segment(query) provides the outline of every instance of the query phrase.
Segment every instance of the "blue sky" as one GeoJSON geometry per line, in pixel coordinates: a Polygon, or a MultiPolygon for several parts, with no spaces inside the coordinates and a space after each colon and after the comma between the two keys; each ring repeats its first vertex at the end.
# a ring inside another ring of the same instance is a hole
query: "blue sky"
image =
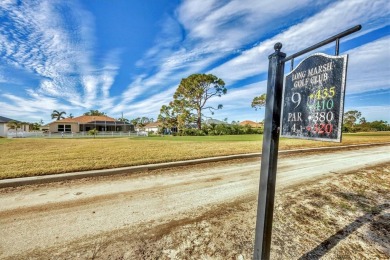
{"type": "MultiPolygon", "coordinates": [[[[65,111],[77,116],[92,109],[97,109],[117,118],[123,114],[128,119],[145,116],[156,118],[162,105],[169,103],[181,79],[195,73],[212,73],[225,81],[228,92],[226,96],[209,100],[211,104],[223,104],[224,108],[216,112],[212,117],[218,119],[260,121],[264,116],[264,110],[256,111],[249,106],[253,97],[266,92],[266,79],[268,64],[268,55],[273,52],[273,45],[277,42],[283,42],[282,50],[289,55],[358,24],[363,26],[362,30],[341,40],[341,54],[349,54],[349,62],[346,89],[345,111],[355,109],[361,111],[366,120],[390,120],[390,4],[384,0],[351,0],[341,1],[321,0],[317,1],[305,0],[256,1],[252,0],[152,0],[146,1],[124,0],[0,0],[0,115],[24,121],[36,122],[43,118],[45,123],[52,121],[50,115],[53,110],[65,111]]],[[[334,45],[330,44],[314,52],[334,53],[334,45]]]]}

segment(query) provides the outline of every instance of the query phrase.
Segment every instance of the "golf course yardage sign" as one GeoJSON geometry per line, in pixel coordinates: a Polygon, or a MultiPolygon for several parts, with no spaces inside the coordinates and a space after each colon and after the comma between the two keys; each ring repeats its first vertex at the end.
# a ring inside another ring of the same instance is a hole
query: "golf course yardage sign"
{"type": "Polygon", "coordinates": [[[285,78],[282,106],[281,137],[308,139],[337,142],[341,142],[341,131],[343,117],[345,86],[348,55],[332,56],[324,54],[313,54],[305,59],[292,71],[285,78]]]}

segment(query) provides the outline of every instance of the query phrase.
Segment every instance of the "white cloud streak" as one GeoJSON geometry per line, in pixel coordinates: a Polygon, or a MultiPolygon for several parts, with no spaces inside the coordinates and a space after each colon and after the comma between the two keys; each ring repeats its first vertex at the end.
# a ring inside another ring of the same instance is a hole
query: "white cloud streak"
{"type": "MultiPolygon", "coordinates": [[[[108,58],[99,65],[95,66],[93,49],[94,45],[94,25],[93,18],[89,12],[85,11],[77,1],[67,2],[56,0],[31,0],[29,1],[1,1],[0,6],[0,15],[4,17],[6,21],[0,25],[0,54],[2,61],[18,70],[27,71],[31,76],[39,79],[38,85],[33,89],[37,94],[50,98],[56,98],[58,104],[65,103],[71,104],[73,109],[94,109],[99,100],[104,99],[105,106],[114,100],[109,98],[109,92],[118,70],[118,54],[108,53],[108,58]]],[[[44,110],[49,110],[50,104],[43,103],[44,110]]],[[[5,96],[12,101],[11,96],[5,96]]]]}
{"type": "MultiPolygon", "coordinates": [[[[267,72],[268,64],[268,56],[273,50],[273,45],[279,41],[285,43],[283,50],[290,54],[359,23],[363,24],[363,31],[358,34],[362,35],[389,23],[387,18],[388,12],[388,3],[382,0],[374,1],[355,0],[351,1],[339,1],[329,4],[329,1],[315,3],[324,8],[320,11],[298,23],[249,49],[245,49],[247,44],[253,43],[264,35],[274,32],[290,19],[280,18],[285,17],[292,13],[296,14],[305,12],[306,7],[314,5],[312,1],[286,1],[276,6],[273,1],[217,1],[211,0],[202,2],[202,8],[199,8],[199,1],[184,1],[177,11],[178,24],[175,28],[170,19],[169,27],[177,31],[180,25],[185,32],[185,36],[180,43],[181,49],[177,51],[162,51],[156,62],[162,64],[158,73],[149,77],[145,77],[137,82],[140,86],[152,86],[162,82],[182,68],[187,67],[179,75],[189,74],[204,70],[222,57],[234,57],[208,71],[224,79],[228,86],[235,82],[267,72]],[[205,61],[201,64],[189,61],[201,58],[205,61]]],[[[225,104],[223,111],[230,111],[234,114],[238,114],[235,109],[246,107],[250,109],[250,103],[253,96],[261,94],[261,90],[265,86],[265,82],[261,82],[259,90],[254,85],[241,87],[237,90],[229,91],[227,95],[212,102],[216,104],[220,103],[225,104]]],[[[364,83],[357,85],[359,78],[354,76],[359,67],[353,60],[361,60],[365,54],[355,56],[360,50],[354,50],[351,54],[350,71],[349,78],[357,78],[349,83],[351,92],[362,91],[361,87],[364,83]]],[[[369,64],[373,64],[381,51],[385,51],[386,39],[379,44],[368,59],[369,64]]],[[[382,87],[384,72],[387,68],[378,69],[375,74],[378,79],[382,78],[382,83],[377,82],[370,85],[372,90],[382,87]]],[[[150,52],[154,55],[160,52],[156,50],[167,46],[158,45],[150,52]]],[[[136,98],[143,91],[133,93],[132,99],[136,98]]],[[[376,46],[366,46],[361,48],[368,50],[376,46]]],[[[180,37],[174,39],[179,42],[180,37]]],[[[369,71],[364,75],[371,75],[369,71]]]]}
{"type": "Polygon", "coordinates": [[[349,51],[349,58],[347,82],[347,93],[359,93],[376,90],[386,89],[390,89],[390,37],[388,36],[356,48],[349,51]]]}
{"type": "Polygon", "coordinates": [[[291,54],[316,43],[341,31],[348,29],[352,25],[363,24],[365,30],[369,31],[372,26],[377,25],[378,20],[383,22],[383,26],[389,24],[388,15],[388,8],[383,8],[389,5],[387,2],[382,0],[374,1],[355,0],[353,1],[339,1],[320,12],[302,22],[275,36],[246,51],[241,55],[209,71],[215,74],[229,82],[233,82],[261,73],[266,72],[268,64],[267,56],[273,52],[273,47],[276,42],[280,42],[285,43],[282,51],[291,54]]]}
{"type": "MultiPolygon", "coordinates": [[[[177,8],[175,17],[167,17],[156,45],[148,51],[145,57],[137,65],[141,67],[146,65],[150,68],[155,68],[156,73],[143,75],[136,77],[123,93],[122,100],[113,111],[117,111],[126,106],[131,105],[133,101],[152,89],[173,85],[178,85],[181,79],[193,73],[201,73],[220,60],[230,56],[239,54],[243,46],[257,41],[260,35],[271,33],[276,29],[285,26],[285,20],[279,19],[281,14],[288,15],[294,14],[299,11],[303,12],[311,1],[305,0],[294,2],[285,0],[276,6],[273,1],[254,1],[249,0],[233,1],[202,1],[200,9],[200,1],[185,1],[177,8]],[[271,22],[273,26],[269,26],[271,22]]],[[[330,1],[317,1],[312,7],[326,6],[330,1]]]]}

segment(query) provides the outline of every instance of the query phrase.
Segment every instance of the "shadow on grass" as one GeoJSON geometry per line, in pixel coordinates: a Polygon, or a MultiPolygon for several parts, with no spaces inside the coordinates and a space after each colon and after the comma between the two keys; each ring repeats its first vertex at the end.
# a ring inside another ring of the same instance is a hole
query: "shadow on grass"
{"type": "Polygon", "coordinates": [[[374,209],[364,215],[359,217],[354,221],[325,240],[320,244],[316,247],[299,258],[300,260],[317,259],[324,256],[328,252],[334,247],[341,241],[346,238],[355,231],[363,225],[373,220],[374,217],[378,215],[384,210],[390,208],[390,204],[385,203],[385,204],[380,205],[374,209]]]}

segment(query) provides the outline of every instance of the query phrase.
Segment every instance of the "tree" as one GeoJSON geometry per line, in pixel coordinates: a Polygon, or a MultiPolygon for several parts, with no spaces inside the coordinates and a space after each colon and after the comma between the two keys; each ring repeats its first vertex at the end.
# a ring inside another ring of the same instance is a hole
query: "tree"
{"type": "Polygon", "coordinates": [[[349,127],[353,127],[360,118],[362,116],[361,112],[360,112],[356,110],[352,110],[344,113],[344,124],[348,126],[349,127]]]}
{"type": "Polygon", "coordinates": [[[142,117],[140,120],[141,123],[146,125],[147,124],[151,122],[150,119],[151,118],[146,117],[142,117]]]}
{"type": "Polygon", "coordinates": [[[129,123],[131,121],[129,119],[123,117],[116,119],[121,122],[129,123]]]}
{"type": "Polygon", "coordinates": [[[266,95],[265,93],[261,95],[253,98],[251,105],[252,108],[256,108],[254,109],[256,110],[260,109],[265,106],[266,102],[266,95]]]}
{"type": "Polygon", "coordinates": [[[138,118],[131,119],[130,121],[132,125],[134,125],[135,128],[138,124],[140,120],[139,116],[138,118]]]}
{"type": "Polygon", "coordinates": [[[95,128],[93,129],[92,129],[88,131],[88,135],[93,135],[95,139],[97,134],[98,134],[98,130],[95,128]]]}
{"type": "Polygon", "coordinates": [[[150,121],[151,120],[147,117],[141,117],[143,118],[139,118],[138,123],[139,128],[141,128],[141,129],[145,127],[150,121]]]}
{"type": "Polygon", "coordinates": [[[65,119],[64,115],[66,115],[66,112],[64,111],[58,112],[60,111],[54,110],[53,111],[51,115],[51,118],[54,119],[58,120],[56,121],[63,119],[65,119]]]}
{"type": "Polygon", "coordinates": [[[7,122],[7,127],[10,129],[14,129],[17,135],[18,131],[19,128],[22,132],[26,130],[24,127],[24,126],[29,125],[31,124],[27,122],[17,121],[13,121],[15,120],[7,122]]]}
{"type": "Polygon", "coordinates": [[[191,74],[188,78],[182,79],[173,97],[174,99],[170,105],[178,116],[178,123],[183,123],[181,121],[195,117],[198,129],[201,130],[203,111],[207,108],[213,115],[215,110],[222,109],[222,104],[218,104],[217,108],[210,106],[206,106],[207,101],[214,96],[221,96],[227,93],[227,89],[225,88],[225,84],[223,80],[211,74],[191,74]]]}
{"type": "Polygon", "coordinates": [[[101,112],[97,110],[90,110],[89,112],[86,112],[82,115],[89,116],[106,116],[106,113],[105,112],[101,112]]]}
{"type": "Polygon", "coordinates": [[[34,123],[29,123],[29,129],[32,130],[39,130],[39,129],[41,126],[42,125],[38,122],[34,123]]]}
{"type": "Polygon", "coordinates": [[[160,110],[160,113],[157,120],[161,123],[163,129],[170,129],[173,127],[178,126],[178,122],[176,113],[175,113],[173,108],[170,106],[163,105],[160,110]]]}
{"type": "Polygon", "coordinates": [[[17,130],[17,129],[21,127],[21,122],[15,121],[10,121],[7,123],[7,127],[10,129],[15,129],[16,132],[17,130]]]}
{"type": "Polygon", "coordinates": [[[38,122],[32,123],[25,123],[29,125],[29,130],[39,130],[42,125],[43,127],[44,121],[42,119],[38,122]]]}
{"type": "Polygon", "coordinates": [[[366,121],[365,117],[361,117],[359,121],[360,122],[358,123],[362,125],[367,124],[367,119],[366,121]]]}
{"type": "Polygon", "coordinates": [[[141,118],[139,117],[131,120],[130,121],[132,125],[133,123],[134,127],[137,127],[138,125],[138,128],[142,129],[144,126],[150,122],[150,119],[147,117],[143,117],[141,118]]]}
{"type": "Polygon", "coordinates": [[[71,112],[68,117],[69,118],[74,118],[73,114],[71,112]]]}
{"type": "Polygon", "coordinates": [[[390,130],[390,126],[387,122],[387,121],[380,120],[378,121],[374,121],[369,123],[369,124],[372,130],[373,129],[374,129],[378,131],[388,131],[390,130]]]}

